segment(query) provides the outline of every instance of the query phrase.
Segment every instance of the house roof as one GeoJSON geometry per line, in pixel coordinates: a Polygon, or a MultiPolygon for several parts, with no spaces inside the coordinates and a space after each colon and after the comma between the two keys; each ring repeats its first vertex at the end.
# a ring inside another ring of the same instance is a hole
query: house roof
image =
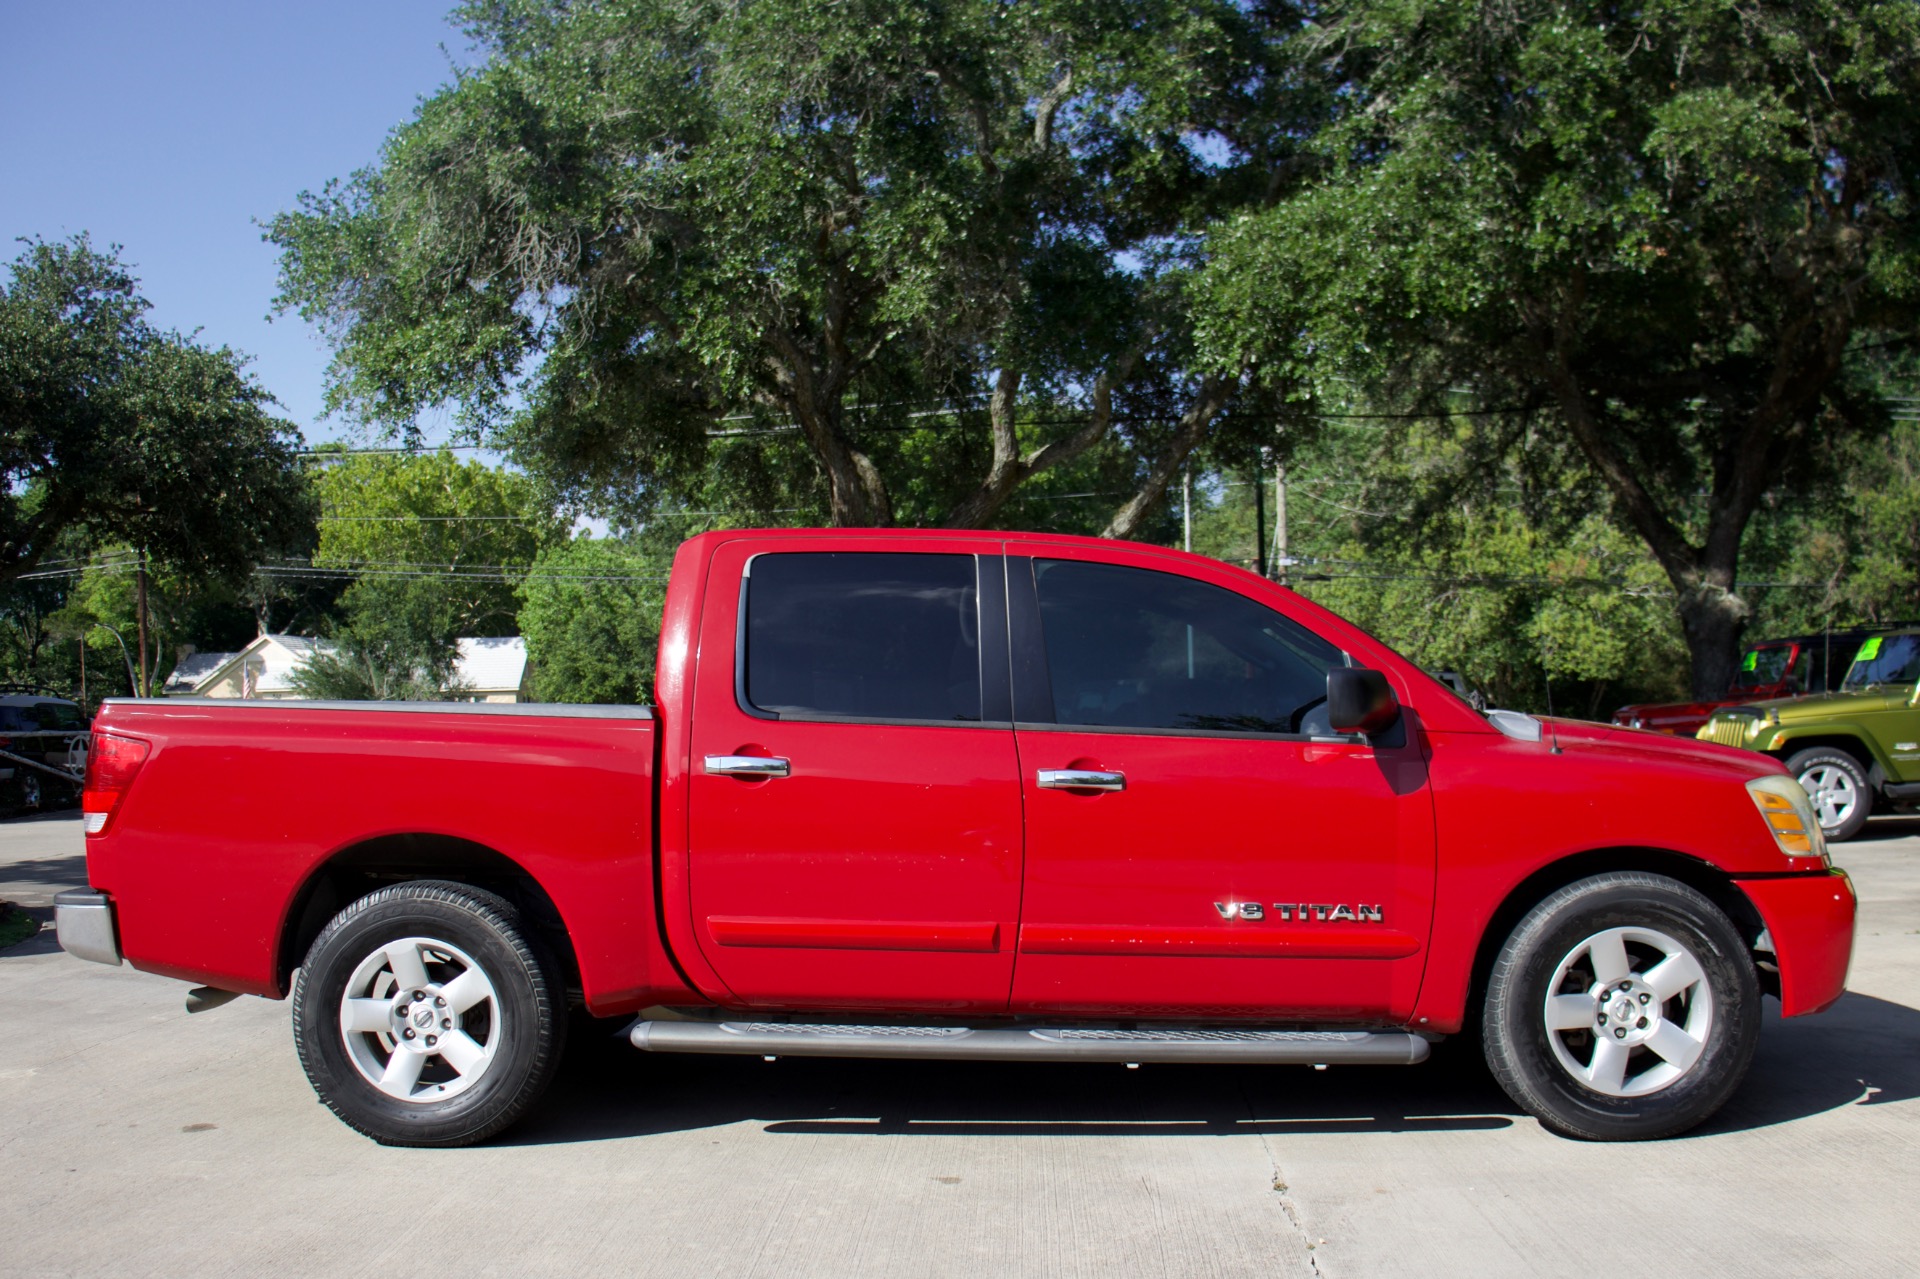
{"type": "Polygon", "coordinates": [[[163,684],[163,691],[170,692],[189,690],[239,655],[232,652],[206,652],[192,654],[180,661],[163,684]]]}

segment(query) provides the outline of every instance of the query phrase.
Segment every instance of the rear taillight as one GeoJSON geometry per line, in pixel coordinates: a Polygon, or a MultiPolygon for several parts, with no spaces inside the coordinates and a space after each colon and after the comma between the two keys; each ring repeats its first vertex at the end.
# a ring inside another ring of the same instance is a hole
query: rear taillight
{"type": "Polygon", "coordinates": [[[82,801],[85,832],[89,835],[102,834],[148,756],[151,747],[146,742],[95,732],[90,745],[82,801]]]}

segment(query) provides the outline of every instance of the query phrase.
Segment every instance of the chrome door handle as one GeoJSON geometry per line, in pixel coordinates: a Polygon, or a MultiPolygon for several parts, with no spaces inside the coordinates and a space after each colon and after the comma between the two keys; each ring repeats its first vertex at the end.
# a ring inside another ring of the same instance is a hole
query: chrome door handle
{"type": "Polygon", "coordinates": [[[787,778],[790,774],[790,763],[788,759],[779,757],[758,757],[723,755],[709,755],[704,757],[704,770],[705,774],[743,778],[787,778]]]}
{"type": "Polygon", "coordinates": [[[1072,769],[1053,770],[1043,769],[1037,771],[1037,784],[1040,788],[1053,789],[1088,790],[1113,792],[1126,790],[1126,779],[1124,773],[1118,772],[1072,769]]]}

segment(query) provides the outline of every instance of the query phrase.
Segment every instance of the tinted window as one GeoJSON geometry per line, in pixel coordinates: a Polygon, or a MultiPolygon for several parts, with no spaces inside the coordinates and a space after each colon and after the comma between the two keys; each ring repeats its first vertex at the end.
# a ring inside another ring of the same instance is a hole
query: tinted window
{"type": "Polygon", "coordinates": [[[745,691],[751,706],[784,715],[826,715],[895,720],[979,720],[981,716],[978,610],[975,562],[972,556],[889,553],[782,553],[759,556],[751,563],[747,605],[745,691]]]}
{"type": "Polygon", "coordinates": [[[1845,678],[1845,687],[1851,689],[1876,684],[1911,684],[1920,678],[1920,635],[1900,634],[1891,636],[1870,638],[1860,645],[1853,663],[1845,678]]]}
{"type": "Polygon", "coordinates": [[[38,702],[31,708],[32,716],[41,728],[52,730],[77,730],[85,726],[78,707],[70,704],[54,702],[38,702]]]}
{"type": "Polygon", "coordinates": [[[1777,684],[1784,678],[1792,648],[1787,645],[1754,648],[1746,652],[1733,682],[1733,689],[1750,689],[1777,684]]]}
{"type": "Polygon", "coordinates": [[[1222,588],[1150,570],[1067,561],[1035,562],[1048,671],[1057,723],[1074,725],[1274,733],[1325,732],[1326,671],[1343,663],[1341,651],[1268,609],[1222,588]]]}

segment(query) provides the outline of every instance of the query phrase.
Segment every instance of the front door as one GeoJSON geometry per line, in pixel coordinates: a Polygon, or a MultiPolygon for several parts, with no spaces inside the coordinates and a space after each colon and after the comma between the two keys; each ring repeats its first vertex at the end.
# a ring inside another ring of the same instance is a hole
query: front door
{"type": "Polygon", "coordinates": [[[1018,742],[1027,818],[1027,871],[1013,1011],[1142,1017],[1284,1018],[1335,1021],[1388,1021],[1409,1015],[1417,993],[1432,910],[1434,867],[1433,816],[1417,731],[1403,727],[1372,742],[1331,734],[1325,711],[1326,671],[1344,662],[1342,651],[1268,605],[1232,589],[1230,574],[1209,582],[1075,548],[1050,558],[1008,560],[1018,742]]]}
{"type": "Polygon", "coordinates": [[[702,635],[696,683],[689,793],[689,894],[700,952],[737,999],[745,1005],[854,1009],[880,1007],[951,1012],[1004,1010],[1008,1000],[1021,884],[1021,799],[1008,703],[1002,559],[918,541],[910,552],[839,538],[756,555],[745,541],[720,548],[712,564],[702,635]]]}

